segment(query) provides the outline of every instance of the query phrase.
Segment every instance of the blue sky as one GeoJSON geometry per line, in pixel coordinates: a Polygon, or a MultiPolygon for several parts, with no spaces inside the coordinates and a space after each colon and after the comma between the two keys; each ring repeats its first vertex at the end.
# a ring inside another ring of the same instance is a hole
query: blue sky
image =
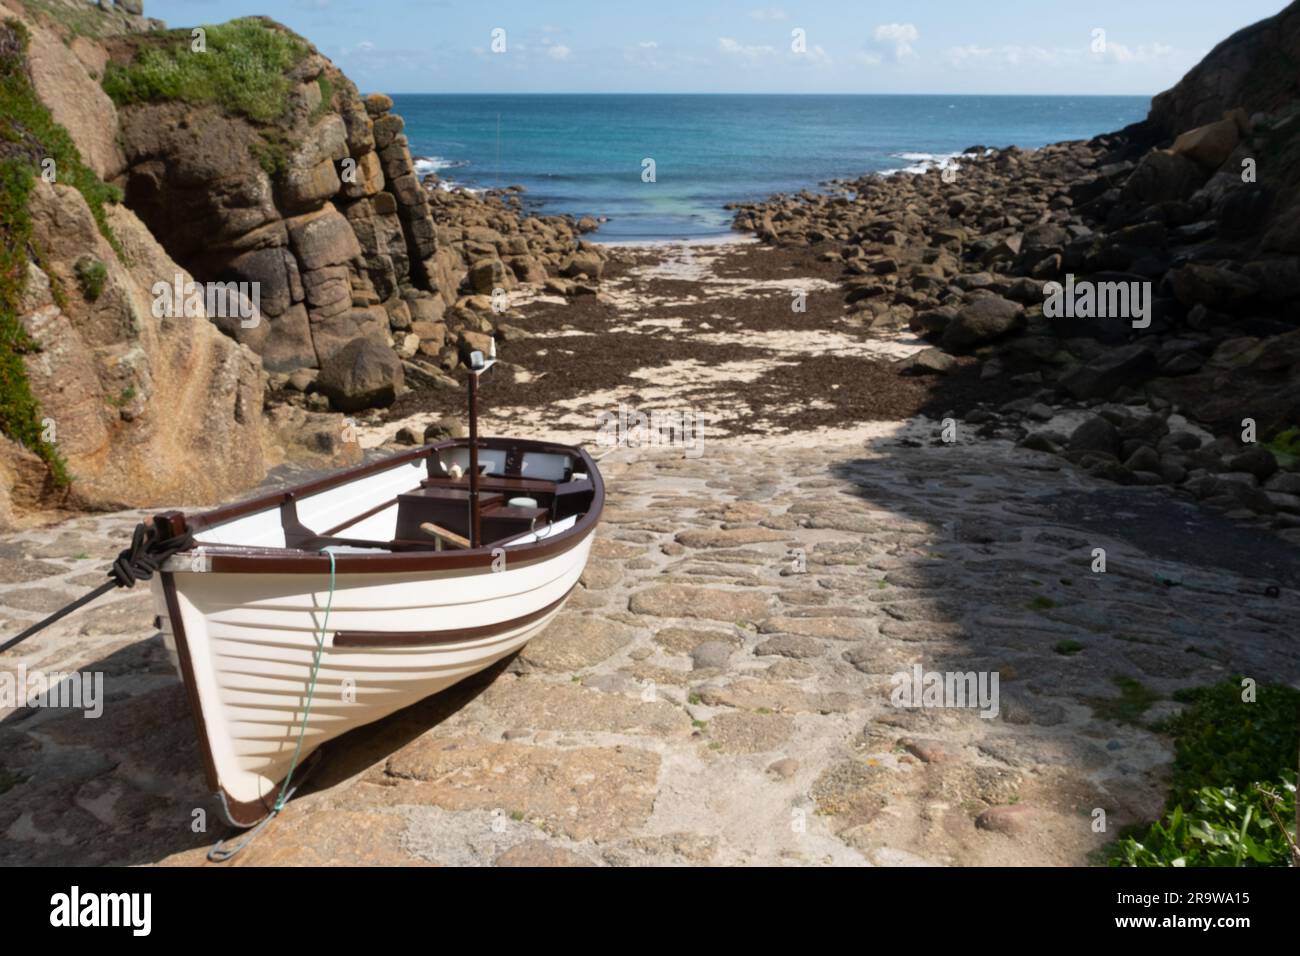
{"type": "Polygon", "coordinates": [[[1171,86],[1215,44],[1234,31],[1285,7],[1284,0],[971,0],[807,0],[801,3],[733,0],[499,0],[145,0],[146,12],[176,27],[215,22],[253,13],[269,15],[303,34],[343,68],[365,92],[597,92],[1153,94],[1171,86]]]}

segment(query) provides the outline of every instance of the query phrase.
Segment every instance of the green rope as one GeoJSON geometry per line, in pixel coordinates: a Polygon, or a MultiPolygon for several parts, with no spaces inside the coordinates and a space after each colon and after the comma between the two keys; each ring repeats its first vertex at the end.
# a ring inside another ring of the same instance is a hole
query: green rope
{"type": "Polygon", "coordinates": [[[330,561],[330,588],[323,622],[318,634],[307,698],[294,755],[289,769],[274,807],[274,811],[278,813],[286,803],[292,777],[298,762],[313,700],[324,641],[336,586],[335,561],[335,553],[327,551],[330,561]]]}
{"type": "Polygon", "coordinates": [[[336,586],[335,555],[327,551],[330,561],[330,588],[323,622],[318,634],[306,702],[293,758],[272,811],[236,844],[227,847],[224,840],[220,840],[209,850],[208,859],[214,862],[227,862],[253,841],[260,833],[281,811],[298,788],[291,786],[291,782],[298,765],[317,680],[324,641],[336,586]]]}

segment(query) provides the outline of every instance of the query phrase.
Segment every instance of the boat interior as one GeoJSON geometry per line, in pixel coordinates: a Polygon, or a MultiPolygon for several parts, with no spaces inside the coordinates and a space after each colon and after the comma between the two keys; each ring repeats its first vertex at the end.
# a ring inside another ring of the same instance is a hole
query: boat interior
{"type": "MultiPolygon", "coordinates": [[[[357,469],[323,485],[309,484],[254,501],[255,508],[235,506],[228,516],[221,510],[190,519],[197,544],[205,546],[345,553],[471,549],[472,529],[468,442],[434,445],[415,454],[396,456],[389,467],[357,469]]],[[[571,528],[590,508],[597,488],[589,458],[572,448],[506,439],[480,439],[478,449],[480,521],[480,548],[506,547],[534,542],[571,528]]]]}

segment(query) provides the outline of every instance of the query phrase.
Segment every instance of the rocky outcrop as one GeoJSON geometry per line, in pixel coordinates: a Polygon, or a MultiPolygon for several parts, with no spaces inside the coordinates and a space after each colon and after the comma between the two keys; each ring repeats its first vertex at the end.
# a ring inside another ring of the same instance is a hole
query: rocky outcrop
{"type": "Polygon", "coordinates": [[[55,443],[73,477],[65,504],[95,509],[143,506],[167,501],[216,502],[259,481],[264,473],[261,428],[263,375],[258,357],[220,333],[201,311],[189,316],[156,317],[152,287],[157,275],[182,272],[134,215],[123,207],[109,207],[109,223],[123,251],[120,257],[100,234],[84,199],[70,186],[37,182],[30,203],[34,240],[42,250],[41,265],[31,264],[19,321],[38,348],[24,358],[28,376],[55,443]],[[102,264],[105,278],[93,297],[79,290],[78,265],[89,260],[102,264]]]}
{"type": "Polygon", "coordinates": [[[1300,3],[1293,2],[1278,14],[1243,29],[1220,43],[1174,87],[1154,98],[1149,121],[1167,137],[1218,121],[1228,109],[1243,108],[1248,115],[1276,113],[1300,101],[1300,3]]]}
{"type": "Polygon", "coordinates": [[[184,285],[192,280],[128,208],[116,204],[100,179],[113,176],[125,161],[117,145],[115,109],[98,87],[103,38],[153,29],[154,24],[129,12],[139,5],[71,6],[52,1],[40,9],[87,17],[64,22],[7,1],[3,8],[5,69],[30,81],[13,94],[26,99],[21,110],[6,118],[6,137],[25,144],[25,152],[0,151],[0,160],[17,165],[57,155],[59,161],[29,170],[10,164],[6,184],[29,182],[5,194],[7,223],[21,223],[20,254],[9,258],[21,276],[2,304],[16,337],[3,346],[18,353],[23,382],[6,381],[9,395],[29,394],[36,421],[5,420],[30,446],[6,438],[0,445],[0,522],[20,520],[27,512],[52,506],[95,509],[219,501],[258,482],[265,473],[262,418],[264,377],[258,356],[220,333],[200,303],[176,313],[160,312],[156,284],[163,275],[184,285]],[[63,123],[80,150],[57,140],[63,135],[53,123],[63,123]],[[33,425],[42,434],[39,444],[29,437],[33,425]]]}
{"type": "Polygon", "coordinates": [[[1148,123],[1117,134],[1035,150],[971,148],[951,170],[887,177],[867,176],[822,194],[805,193],[738,207],[735,224],[774,244],[810,244],[842,267],[847,323],[887,331],[906,328],[953,354],[945,362],[931,349],[899,363],[900,374],[952,375],[973,354],[982,379],[1021,397],[976,410],[967,419],[984,434],[1012,438],[1035,450],[1061,453],[1094,475],[1122,483],[1168,484],[1193,497],[1284,529],[1300,528],[1300,498],[1283,491],[1300,478],[1300,457],[1294,454],[1300,424],[1300,111],[1294,67],[1279,84],[1264,85],[1259,72],[1294,63],[1300,44],[1300,3],[1223,43],[1173,90],[1157,98],[1148,123]],[[1038,425],[1066,408],[1088,409],[1091,417],[1067,432],[1038,425]]]}
{"type": "MultiPolygon", "coordinates": [[[[354,339],[367,337],[387,348],[393,320],[400,324],[438,298],[454,300],[459,275],[438,263],[427,199],[417,184],[405,138],[393,132],[386,96],[363,103],[354,85],[314,50],[291,69],[287,115],[268,130],[210,104],[200,107],[168,102],[131,104],[120,111],[126,166],[120,179],[128,203],[183,265],[205,281],[258,282],[265,323],[245,331],[227,323],[225,330],[258,353],[270,372],[318,366],[354,339]]],[[[130,61],[134,40],[121,39],[114,48],[114,57],[130,61]]]]}

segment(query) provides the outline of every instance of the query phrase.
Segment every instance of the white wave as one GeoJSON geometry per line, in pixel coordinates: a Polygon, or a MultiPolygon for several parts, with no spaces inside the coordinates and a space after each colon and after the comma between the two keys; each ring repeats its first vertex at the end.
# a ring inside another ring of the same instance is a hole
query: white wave
{"type": "Polygon", "coordinates": [[[437,183],[438,188],[445,192],[452,192],[459,191],[471,194],[478,194],[486,191],[482,188],[467,186],[452,180],[442,179],[437,183]]]}
{"type": "Polygon", "coordinates": [[[414,167],[419,175],[426,175],[446,169],[462,167],[469,164],[465,160],[452,160],[437,156],[429,157],[418,157],[414,159],[414,167]]]}
{"type": "Polygon", "coordinates": [[[936,154],[924,152],[901,152],[891,154],[891,158],[901,159],[911,163],[907,166],[894,168],[881,171],[880,175],[887,176],[903,173],[912,175],[923,174],[933,169],[957,168],[963,153],[936,154]]]}

